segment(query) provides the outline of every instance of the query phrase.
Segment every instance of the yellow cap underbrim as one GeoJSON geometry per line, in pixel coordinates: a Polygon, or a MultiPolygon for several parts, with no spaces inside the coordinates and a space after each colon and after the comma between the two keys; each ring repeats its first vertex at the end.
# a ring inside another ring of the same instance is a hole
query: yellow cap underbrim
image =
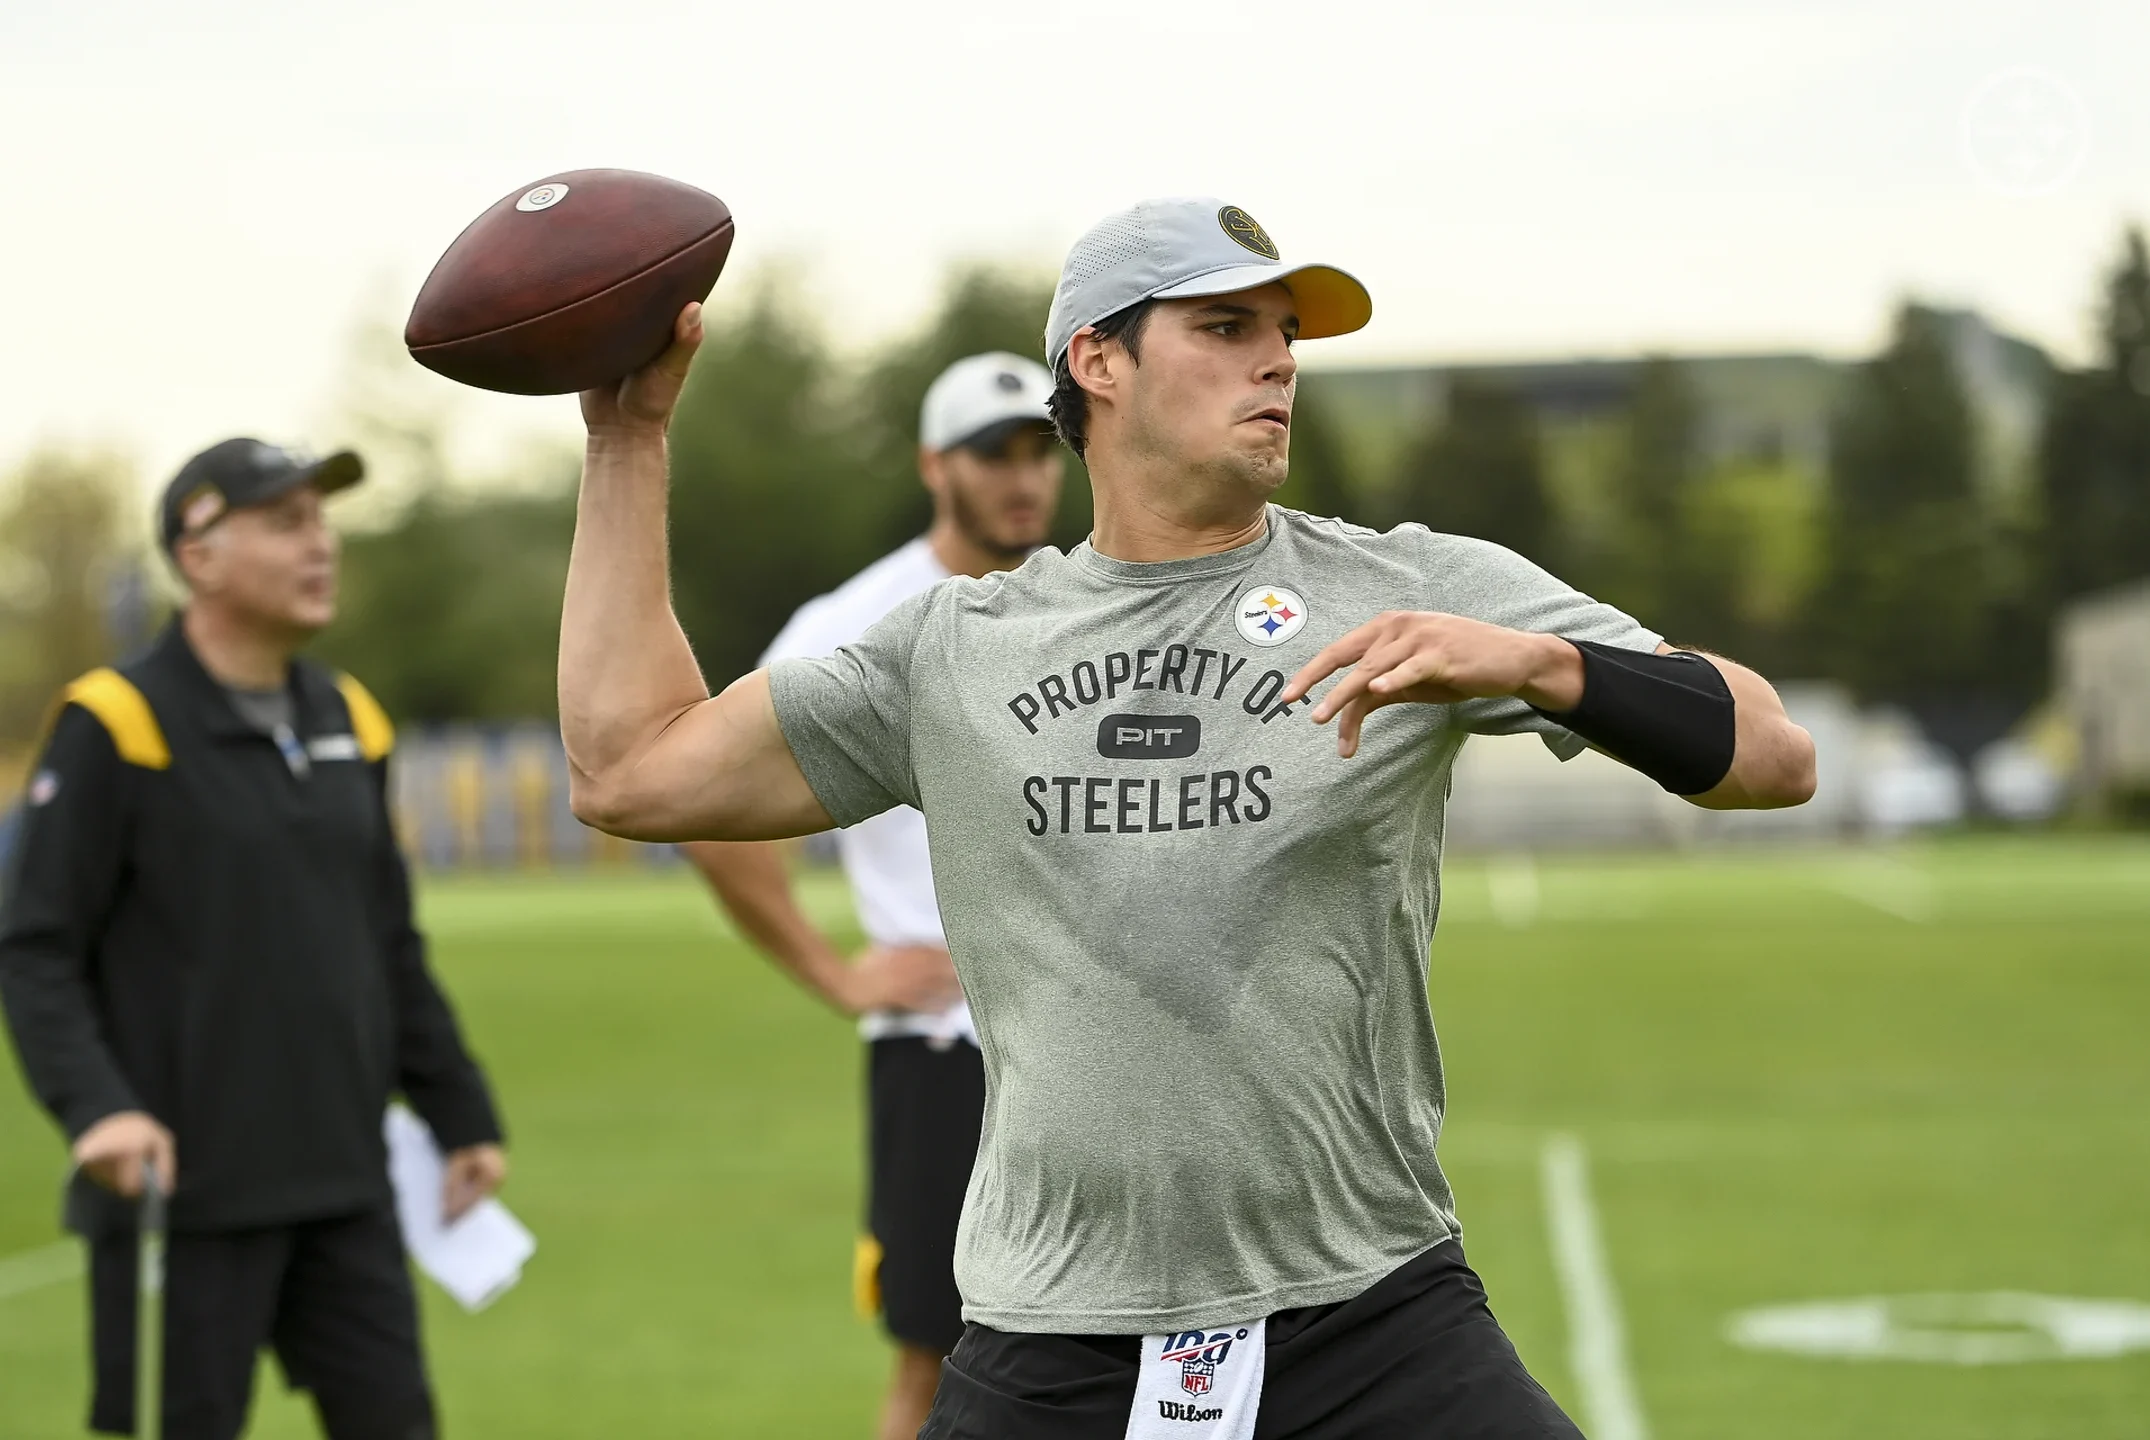
{"type": "Polygon", "coordinates": [[[1297,265],[1252,264],[1215,270],[1157,291],[1152,298],[1171,299],[1232,294],[1282,282],[1291,292],[1297,305],[1300,339],[1326,338],[1354,332],[1369,324],[1373,307],[1366,287],[1350,273],[1325,264],[1297,265]]]}

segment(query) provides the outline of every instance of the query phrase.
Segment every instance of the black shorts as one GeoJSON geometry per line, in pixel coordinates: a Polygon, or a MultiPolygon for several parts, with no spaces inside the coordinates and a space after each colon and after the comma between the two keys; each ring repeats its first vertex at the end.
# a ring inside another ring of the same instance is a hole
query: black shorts
{"type": "MultiPolygon", "coordinates": [[[[165,1440],[233,1440],[245,1427],[259,1349],[273,1346],[289,1384],[309,1390],[330,1440],[433,1440],[434,1410],[421,1356],[415,1296],[394,1211],[384,1208],[359,1215],[239,1232],[171,1235],[167,1250],[162,1378],[165,1440]]],[[[134,1433],[138,1246],[131,1235],[94,1240],[90,1248],[94,1390],[90,1425],[95,1432],[134,1433]]]]}
{"type": "Polygon", "coordinates": [[[982,1126],[985,1092],[983,1057],[976,1046],[960,1041],[940,1049],[921,1037],[880,1039],[868,1045],[869,1152],[867,1234],[860,1240],[856,1266],[857,1300],[863,1313],[879,1313],[889,1334],[899,1342],[945,1354],[962,1335],[961,1300],[952,1275],[956,1232],[982,1126]]]}
{"type": "MultiPolygon", "coordinates": [[[[1580,1440],[1582,1434],[1527,1371],[1488,1307],[1482,1283],[1465,1261],[1460,1244],[1451,1240],[1420,1255],[1350,1301],[1278,1312],[1269,1319],[1262,1395],[1255,1430],[1257,1440],[1580,1440]]],[[[971,1325],[944,1366],[938,1396],[919,1440],[1122,1440],[1128,1428],[1140,1354],[1140,1338],[1012,1334],[971,1325]]]]}

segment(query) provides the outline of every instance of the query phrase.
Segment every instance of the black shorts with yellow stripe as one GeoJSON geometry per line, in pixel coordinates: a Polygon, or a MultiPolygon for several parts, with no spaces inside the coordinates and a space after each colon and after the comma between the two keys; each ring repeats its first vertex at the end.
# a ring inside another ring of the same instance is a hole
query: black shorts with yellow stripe
{"type": "Polygon", "coordinates": [[[952,1274],[956,1232],[982,1126],[985,1092],[982,1056],[975,1046],[959,1041],[944,1047],[920,1037],[875,1040],[868,1046],[868,1176],[867,1233],[858,1241],[854,1292],[862,1314],[879,1314],[890,1336],[901,1343],[945,1354],[962,1334],[961,1300],[952,1274]]]}

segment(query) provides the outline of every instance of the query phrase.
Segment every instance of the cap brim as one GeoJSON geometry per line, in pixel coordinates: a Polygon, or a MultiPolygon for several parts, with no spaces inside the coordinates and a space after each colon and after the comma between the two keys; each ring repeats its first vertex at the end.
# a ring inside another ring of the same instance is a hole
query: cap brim
{"type": "Polygon", "coordinates": [[[1001,403],[990,406],[982,416],[966,417],[963,430],[952,438],[921,436],[922,442],[932,449],[942,451],[965,447],[981,436],[1000,428],[1033,422],[1052,425],[1051,415],[1043,400],[1009,395],[1001,403]]]}
{"type": "Polygon", "coordinates": [[[1153,298],[1170,299],[1204,297],[1238,293],[1282,282],[1292,293],[1298,309],[1300,339],[1326,338],[1358,331],[1371,321],[1371,296],[1363,284],[1347,272],[1323,263],[1287,266],[1257,264],[1230,267],[1191,278],[1156,292],[1153,298]]]}
{"type": "Polygon", "coordinates": [[[345,450],[324,457],[307,466],[292,469],[254,491],[244,499],[232,501],[232,508],[251,508],[279,498],[303,486],[311,485],[325,497],[360,484],[365,474],[363,461],[356,452],[345,450]]]}
{"type": "Polygon", "coordinates": [[[941,447],[942,451],[967,448],[984,454],[994,454],[1003,449],[1014,434],[1026,428],[1041,427],[1050,433],[1053,423],[1048,413],[1027,411],[1003,416],[976,428],[941,447]]]}
{"type": "Polygon", "coordinates": [[[311,482],[323,495],[332,494],[359,484],[365,476],[364,462],[356,452],[345,450],[329,455],[295,474],[294,483],[311,482]]]}

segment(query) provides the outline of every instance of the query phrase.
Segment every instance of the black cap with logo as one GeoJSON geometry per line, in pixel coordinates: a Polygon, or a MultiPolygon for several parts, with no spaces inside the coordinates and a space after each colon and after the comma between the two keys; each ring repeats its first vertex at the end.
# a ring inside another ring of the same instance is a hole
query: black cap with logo
{"type": "Polygon", "coordinates": [[[320,458],[248,438],[222,441],[190,459],[165,490],[160,509],[160,539],[169,554],[180,540],[205,531],[232,510],[265,504],[301,486],[311,484],[326,495],[357,485],[364,476],[364,464],[354,451],[341,451],[320,458]]]}

